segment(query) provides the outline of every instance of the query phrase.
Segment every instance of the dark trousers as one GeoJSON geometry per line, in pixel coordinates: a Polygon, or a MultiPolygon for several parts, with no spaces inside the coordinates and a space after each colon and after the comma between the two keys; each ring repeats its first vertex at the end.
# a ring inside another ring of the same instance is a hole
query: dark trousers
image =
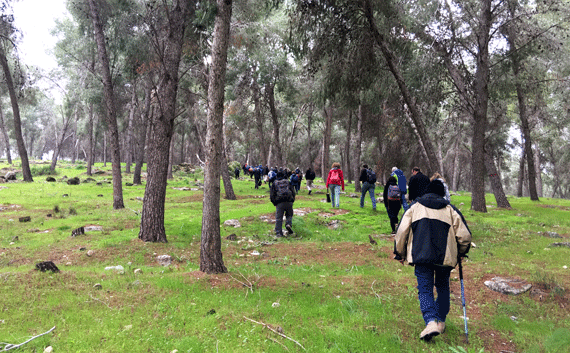
{"type": "Polygon", "coordinates": [[[282,230],[283,216],[285,213],[286,219],[286,225],[292,226],[293,208],[293,202],[281,202],[276,205],[276,216],[275,231],[276,235],[282,235],[282,230]]]}

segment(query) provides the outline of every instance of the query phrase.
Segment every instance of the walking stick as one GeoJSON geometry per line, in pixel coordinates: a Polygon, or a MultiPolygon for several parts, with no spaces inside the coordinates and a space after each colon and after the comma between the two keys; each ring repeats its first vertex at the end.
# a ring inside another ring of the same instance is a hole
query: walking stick
{"type": "Polygon", "coordinates": [[[466,313],[466,306],[465,295],[463,277],[463,272],[462,268],[461,257],[459,257],[458,260],[459,269],[459,273],[461,288],[461,292],[463,311],[464,322],[464,326],[466,341],[467,345],[469,343],[468,334],[467,318],[466,313]]]}

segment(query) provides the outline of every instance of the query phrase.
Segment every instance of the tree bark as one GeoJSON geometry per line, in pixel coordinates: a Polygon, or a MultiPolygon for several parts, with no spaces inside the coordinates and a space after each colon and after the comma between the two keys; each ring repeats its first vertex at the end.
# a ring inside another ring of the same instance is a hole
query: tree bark
{"type": "Polygon", "coordinates": [[[500,178],[500,176],[497,170],[493,157],[487,152],[485,152],[485,165],[491,184],[497,205],[497,207],[511,209],[511,206],[505,194],[500,178]]]}
{"type": "Polygon", "coordinates": [[[540,153],[537,152],[535,155],[535,163],[537,182],[537,191],[538,197],[543,197],[543,186],[541,172],[541,167],[540,169],[541,164],[540,153]]]}
{"type": "Polygon", "coordinates": [[[346,133],[347,133],[345,145],[345,149],[346,167],[348,183],[351,183],[353,178],[352,175],[353,175],[351,166],[350,155],[350,150],[351,150],[350,146],[352,135],[351,137],[352,117],[352,110],[350,110],[349,113],[349,117],[347,123],[346,133]]]}
{"type": "Polygon", "coordinates": [[[0,129],[4,138],[5,142],[5,151],[7,158],[7,160],[8,164],[12,165],[12,161],[10,144],[9,137],[4,120],[4,116],[1,104],[0,102],[0,129]]]}
{"type": "Polygon", "coordinates": [[[227,149],[227,142],[225,130],[226,122],[225,115],[223,121],[223,137],[222,152],[221,173],[224,186],[225,193],[226,195],[226,199],[231,200],[237,200],[237,198],[234,191],[228,166],[227,149]]]}
{"type": "Polygon", "coordinates": [[[273,124],[273,140],[272,142],[274,146],[272,150],[275,156],[273,160],[273,164],[277,164],[279,166],[283,166],[283,157],[281,144],[280,137],[280,123],[275,104],[274,89],[274,83],[269,83],[265,85],[265,95],[270,109],[270,113],[273,124]]]}
{"type": "Polygon", "coordinates": [[[115,104],[115,97],[113,83],[110,70],[109,60],[105,43],[105,36],[103,30],[103,26],[100,20],[98,10],[94,0],[89,0],[90,12],[94,28],[94,34],[99,58],[101,66],[105,100],[106,106],[106,118],[110,135],[111,155],[113,182],[113,209],[120,209],[124,208],[122,185],[121,164],[119,136],[117,121],[117,114],[115,104]]]}
{"type": "Polygon", "coordinates": [[[452,182],[452,190],[456,192],[457,192],[459,183],[459,172],[460,168],[459,164],[460,150],[461,145],[460,143],[461,137],[461,133],[459,133],[455,140],[454,149],[453,175],[452,182]]]}
{"type": "MultiPolygon", "coordinates": [[[[354,175],[360,177],[360,170],[362,163],[361,159],[362,147],[361,148],[362,142],[362,133],[363,113],[363,109],[361,103],[358,108],[357,119],[357,129],[355,139],[354,154],[355,162],[354,171],[354,175]]],[[[359,181],[355,181],[355,192],[361,192],[361,185],[359,181]]]]}
{"type": "Polygon", "coordinates": [[[194,1],[178,0],[172,2],[169,8],[166,4],[163,9],[164,14],[157,14],[165,17],[163,22],[157,24],[161,28],[153,40],[161,44],[155,46],[157,58],[161,65],[157,67],[160,85],[155,88],[155,95],[151,96],[152,112],[148,145],[147,178],[143,203],[140,232],[138,238],[146,242],[167,242],[164,224],[164,212],[170,150],[176,115],[176,102],[179,78],[178,74],[184,40],[184,34],[194,9],[194,1]]]}
{"type": "Polygon", "coordinates": [[[152,117],[151,114],[151,100],[152,84],[148,78],[145,85],[145,94],[144,109],[140,116],[140,129],[138,132],[138,137],[136,145],[137,147],[135,156],[136,160],[135,168],[133,176],[133,185],[142,185],[141,175],[142,171],[142,167],[144,163],[147,135],[149,133],[150,121],[152,117]]]}
{"type": "Polygon", "coordinates": [[[523,197],[523,190],[525,171],[525,159],[526,155],[525,151],[525,147],[523,144],[522,149],[522,151],[519,163],[519,171],[517,183],[517,197],[523,197]]]}
{"type": "Polygon", "coordinates": [[[261,156],[261,160],[264,166],[269,163],[268,156],[268,150],[266,141],[265,134],[263,127],[264,123],[264,117],[261,111],[261,98],[260,89],[257,81],[256,74],[256,69],[255,65],[252,69],[252,82],[251,87],[252,93],[252,97],[254,104],[254,114],[256,123],[256,127],[258,132],[258,136],[260,144],[259,147],[261,156]]]}
{"type": "Polygon", "coordinates": [[[22,132],[19,105],[14,85],[4,49],[4,46],[0,44],[0,64],[4,72],[4,78],[8,89],[13,112],[14,124],[14,132],[17,144],[19,156],[20,156],[23,176],[23,180],[27,182],[33,182],[31,171],[29,165],[28,155],[26,149],[22,132]]]}
{"type": "Polygon", "coordinates": [[[221,249],[220,218],[220,167],[222,160],[223,122],[225,80],[228,44],[229,44],[232,0],[217,0],[217,11],[215,19],[212,49],[212,64],[208,81],[208,120],[206,142],[206,165],[204,169],[204,195],[200,255],[200,271],[207,273],[223,273],[228,272],[224,264],[221,249]]]}
{"type": "Polygon", "coordinates": [[[323,133],[322,152],[322,160],[321,167],[322,177],[325,182],[328,176],[328,172],[331,166],[329,161],[330,155],[330,146],[331,140],[332,122],[333,108],[329,105],[328,109],[325,104],[323,111],[325,122],[325,128],[323,133]]]}

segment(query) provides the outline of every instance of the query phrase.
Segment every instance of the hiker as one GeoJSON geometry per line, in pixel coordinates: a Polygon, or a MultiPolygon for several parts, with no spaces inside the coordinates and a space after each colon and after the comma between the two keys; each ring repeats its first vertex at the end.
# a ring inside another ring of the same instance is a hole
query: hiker
{"type": "Polygon", "coordinates": [[[409,193],[409,201],[411,202],[420,197],[424,195],[427,187],[430,182],[429,178],[422,173],[419,167],[414,167],[412,170],[412,176],[409,181],[408,189],[409,193]]]}
{"type": "Polygon", "coordinates": [[[288,235],[293,234],[292,226],[293,208],[293,204],[295,200],[295,192],[294,187],[290,184],[285,175],[284,171],[281,168],[276,174],[276,180],[274,181],[270,190],[270,200],[276,207],[276,211],[275,215],[276,219],[275,228],[275,233],[277,237],[283,237],[282,226],[284,213],[286,217],[286,227],[288,235]]]}
{"type": "Polygon", "coordinates": [[[306,185],[308,190],[308,195],[311,195],[313,182],[316,176],[314,171],[312,167],[308,167],[310,168],[305,172],[306,185]]]}
{"type": "Polygon", "coordinates": [[[295,192],[298,193],[300,189],[301,180],[300,175],[300,171],[298,167],[291,175],[290,177],[290,181],[291,185],[295,188],[295,192]]]}
{"type": "Polygon", "coordinates": [[[270,189],[273,183],[276,179],[277,173],[277,169],[278,168],[274,167],[269,171],[267,178],[267,182],[270,189]]]}
{"type": "Polygon", "coordinates": [[[375,212],[376,208],[375,188],[376,182],[376,175],[374,171],[370,169],[367,164],[364,164],[360,176],[359,181],[362,182],[361,191],[360,203],[360,207],[363,208],[364,206],[364,201],[366,193],[368,192],[370,196],[372,203],[372,208],[375,212]]]}
{"type": "Polygon", "coordinates": [[[398,216],[399,212],[402,207],[402,202],[403,196],[397,182],[396,177],[390,176],[387,181],[386,185],[384,186],[383,197],[385,207],[389,218],[392,231],[392,235],[396,234],[396,227],[398,224],[398,216]]]}
{"type": "Polygon", "coordinates": [[[332,168],[329,172],[327,177],[326,186],[330,191],[330,195],[331,199],[332,207],[339,207],[339,202],[340,190],[344,191],[345,188],[344,185],[343,171],[339,168],[341,167],[340,163],[336,162],[332,164],[332,168]]]}
{"type": "Polygon", "coordinates": [[[444,200],[445,199],[450,202],[450,195],[449,190],[444,178],[437,172],[435,173],[434,173],[430,179],[430,181],[437,180],[441,181],[444,186],[445,192],[444,200]]]}
{"type": "Polygon", "coordinates": [[[405,212],[409,207],[406,198],[407,191],[407,187],[406,178],[402,170],[396,167],[393,167],[392,170],[391,176],[395,177],[396,178],[398,187],[400,188],[401,194],[402,205],[405,212]]]}
{"type": "Polygon", "coordinates": [[[261,179],[263,171],[261,164],[253,169],[253,172],[255,184],[255,189],[259,189],[259,187],[261,184],[261,179]]]}
{"type": "Polygon", "coordinates": [[[240,171],[240,167],[236,167],[234,170],[234,174],[236,179],[239,179],[240,171]]]}
{"type": "Polygon", "coordinates": [[[471,243],[471,233],[460,211],[444,199],[445,191],[443,184],[438,180],[434,180],[428,186],[424,195],[416,200],[404,214],[397,230],[394,247],[395,259],[403,264],[405,260],[410,265],[415,265],[414,270],[418,285],[418,296],[421,310],[426,326],[420,335],[420,339],[427,341],[445,331],[445,322],[450,306],[450,293],[449,284],[450,272],[457,265],[459,257],[464,257],[469,250],[471,243]],[[433,289],[434,285],[437,290],[437,299],[434,299],[433,289]]]}

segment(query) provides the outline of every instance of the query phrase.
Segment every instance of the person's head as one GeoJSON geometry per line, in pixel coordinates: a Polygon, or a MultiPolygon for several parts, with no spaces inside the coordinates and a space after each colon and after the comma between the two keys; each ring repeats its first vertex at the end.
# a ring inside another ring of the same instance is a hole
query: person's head
{"type": "Polygon", "coordinates": [[[341,166],[340,163],[336,162],[335,162],[332,164],[332,168],[339,168],[339,170],[341,166]]]}
{"type": "Polygon", "coordinates": [[[428,185],[426,190],[426,194],[432,193],[442,197],[446,196],[445,195],[445,189],[443,183],[439,180],[433,180],[428,185]]]}
{"type": "Polygon", "coordinates": [[[412,175],[415,175],[421,171],[419,167],[413,167],[412,170],[412,175]]]}
{"type": "Polygon", "coordinates": [[[394,176],[390,176],[387,180],[387,185],[397,185],[397,180],[394,176]]]}
{"type": "Polygon", "coordinates": [[[430,179],[430,181],[434,181],[434,180],[438,179],[442,181],[445,181],[443,177],[437,172],[435,173],[434,173],[430,179]]]}
{"type": "Polygon", "coordinates": [[[366,169],[368,169],[368,165],[367,164],[363,164],[363,168],[366,169]]]}
{"type": "Polygon", "coordinates": [[[276,174],[276,178],[279,179],[283,179],[285,176],[285,171],[283,169],[279,169],[276,174]]]}

